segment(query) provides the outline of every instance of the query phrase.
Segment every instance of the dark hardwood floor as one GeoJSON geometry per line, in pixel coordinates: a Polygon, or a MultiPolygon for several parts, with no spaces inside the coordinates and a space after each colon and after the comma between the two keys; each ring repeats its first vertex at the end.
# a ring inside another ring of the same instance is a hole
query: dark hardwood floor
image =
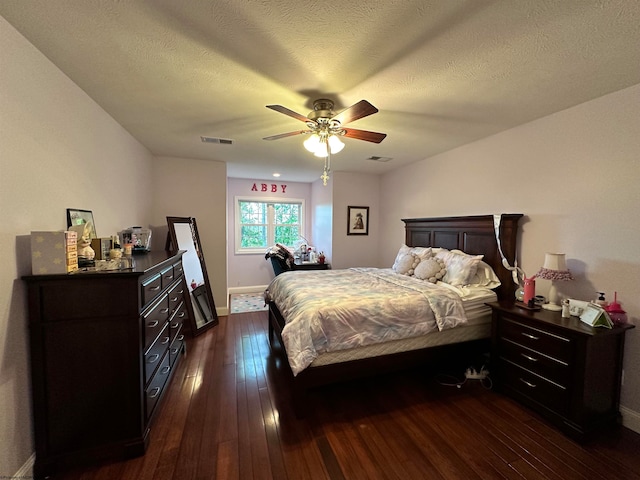
{"type": "Polygon", "coordinates": [[[288,394],[288,377],[284,358],[271,353],[267,338],[267,312],[221,316],[219,326],[188,342],[187,354],[183,358],[152,429],[149,448],[144,456],[126,461],[111,461],[98,466],[74,470],[55,477],[67,480],[92,479],[112,480],[191,479],[486,479],[640,479],[640,435],[622,427],[605,433],[597,440],[583,446],[571,440],[529,410],[473,381],[459,388],[440,385],[438,378],[417,370],[318,389],[310,395],[312,414],[306,419],[294,418],[288,394]]]}

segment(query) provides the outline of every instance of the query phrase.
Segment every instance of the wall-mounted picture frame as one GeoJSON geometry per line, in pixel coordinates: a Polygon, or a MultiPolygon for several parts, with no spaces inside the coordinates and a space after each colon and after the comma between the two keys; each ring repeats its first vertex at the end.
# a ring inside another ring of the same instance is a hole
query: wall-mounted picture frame
{"type": "Polygon", "coordinates": [[[348,206],[348,222],[347,235],[368,235],[369,229],[369,207],[365,206],[348,206]]]}
{"type": "Polygon", "coordinates": [[[68,227],[90,223],[90,238],[98,238],[96,232],[95,223],[93,217],[92,211],[79,209],[67,208],[67,225],[68,227]]]}

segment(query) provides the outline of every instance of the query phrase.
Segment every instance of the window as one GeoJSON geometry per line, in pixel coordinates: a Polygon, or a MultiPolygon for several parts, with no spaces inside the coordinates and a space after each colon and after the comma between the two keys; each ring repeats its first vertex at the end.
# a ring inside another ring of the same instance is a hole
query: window
{"type": "Polygon", "coordinates": [[[300,238],[303,228],[303,216],[304,206],[303,201],[299,200],[287,202],[277,202],[266,200],[253,199],[236,199],[236,253],[263,253],[267,248],[276,243],[280,243],[292,248],[300,238]]]}

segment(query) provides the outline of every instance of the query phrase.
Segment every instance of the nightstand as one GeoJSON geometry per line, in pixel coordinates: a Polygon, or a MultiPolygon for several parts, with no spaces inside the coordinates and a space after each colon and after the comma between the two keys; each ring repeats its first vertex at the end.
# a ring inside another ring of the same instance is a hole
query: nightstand
{"type": "Polygon", "coordinates": [[[330,264],[326,263],[322,264],[318,263],[302,263],[300,264],[296,263],[293,267],[292,271],[303,270],[325,270],[330,269],[330,264]]]}
{"type": "Polygon", "coordinates": [[[495,389],[512,397],[534,410],[555,424],[568,435],[583,440],[599,429],[616,425],[620,420],[619,405],[625,332],[635,326],[630,324],[609,329],[592,327],[582,322],[576,317],[562,318],[560,313],[546,310],[534,311],[518,307],[511,302],[496,302],[487,304],[492,308],[492,334],[491,371],[495,389]]]}

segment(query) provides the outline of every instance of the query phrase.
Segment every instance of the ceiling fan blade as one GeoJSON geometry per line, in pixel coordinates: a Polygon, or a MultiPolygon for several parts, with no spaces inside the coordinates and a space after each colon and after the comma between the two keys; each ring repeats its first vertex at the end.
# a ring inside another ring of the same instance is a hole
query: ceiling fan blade
{"type": "Polygon", "coordinates": [[[274,140],[291,136],[293,136],[310,132],[310,130],[299,130],[301,131],[296,131],[280,134],[267,137],[264,137],[263,140],[274,140]]]}
{"type": "Polygon", "coordinates": [[[300,114],[280,105],[267,105],[266,107],[278,112],[289,116],[306,123],[312,120],[303,115],[300,114]]]}
{"type": "Polygon", "coordinates": [[[362,100],[332,117],[332,119],[337,120],[343,125],[347,123],[352,122],[359,119],[378,112],[378,109],[371,104],[367,100],[362,100]]]}
{"type": "Polygon", "coordinates": [[[367,141],[374,143],[380,143],[387,135],[383,133],[374,132],[356,129],[347,128],[343,128],[345,137],[353,138],[355,139],[367,141]]]}

